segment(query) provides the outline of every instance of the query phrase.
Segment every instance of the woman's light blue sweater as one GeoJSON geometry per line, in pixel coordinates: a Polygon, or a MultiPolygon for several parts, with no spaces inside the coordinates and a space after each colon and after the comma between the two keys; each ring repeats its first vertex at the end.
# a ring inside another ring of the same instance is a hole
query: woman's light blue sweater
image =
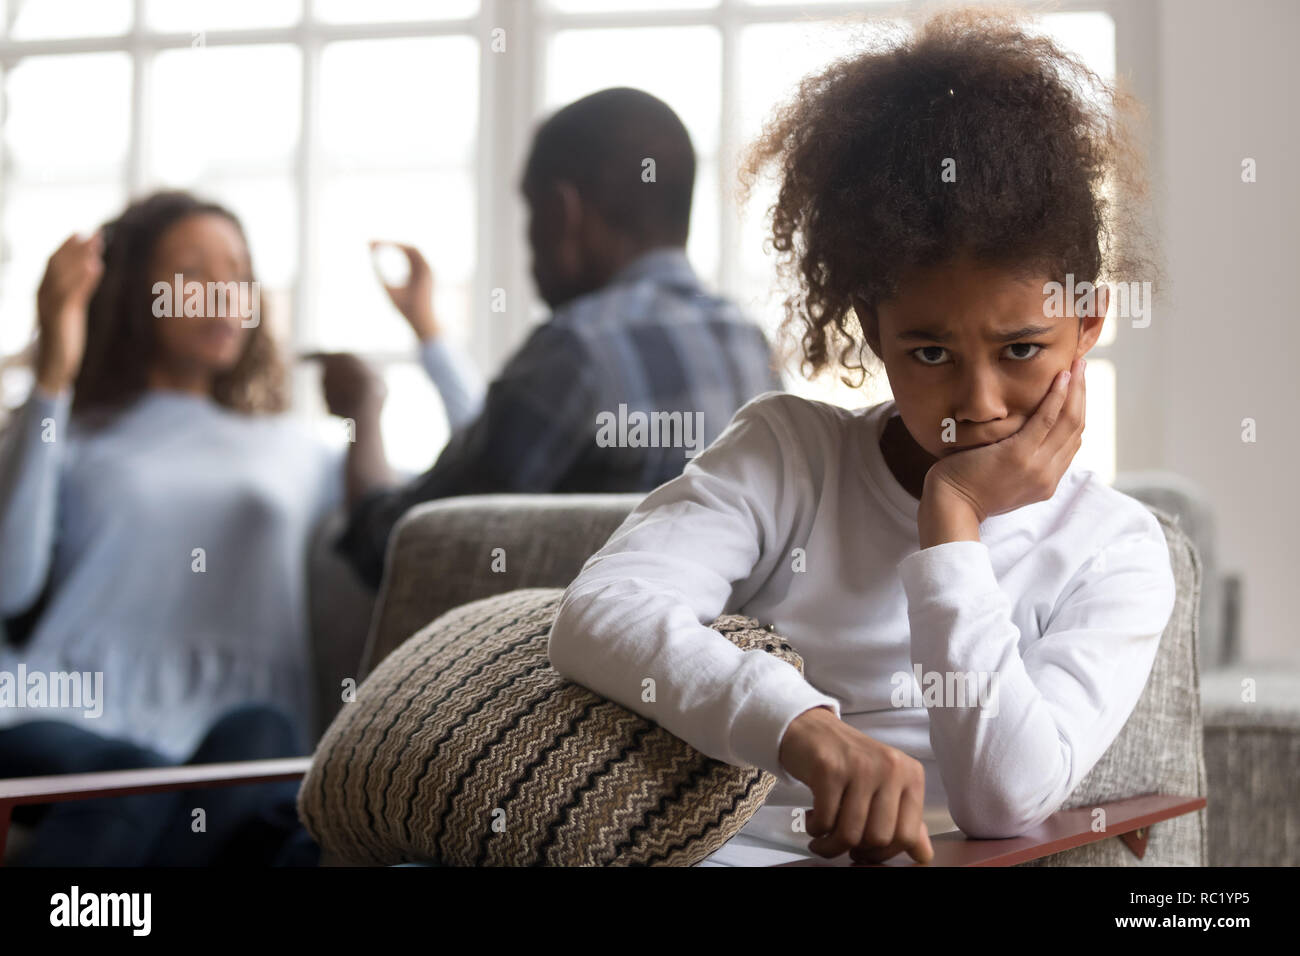
{"type": "MultiPolygon", "coordinates": [[[[307,733],[314,727],[306,586],[309,544],[317,522],[343,499],[343,452],[325,445],[299,420],[285,415],[253,416],[232,412],[204,396],[152,389],[98,432],[69,419],[71,392],[51,396],[37,387],[9,425],[0,452],[0,616],[23,614],[49,587],[48,602],[23,646],[0,645],[0,725],[50,718],[74,720],[102,734],[124,738],[185,760],[212,723],[231,707],[256,700],[278,705],[307,733]]],[[[423,346],[419,357],[444,399],[453,429],[473,415],[481,402],[481,385],[466,362],[440,344],[423,346]]]]}
{"type": "Polygon", "coordinates": [[[342,497],[342,459],[292,417],[239,415],[204,397],[173,391],[150,390],[100,432],[90,432],[69,420],[70,392],[51,396],[37,388],[16,418],[0,461],[0,611],[11,616],[33,605],[48,580],[50,597],[31,636],[21,647],[0,649],[0,680],[25,670],[25,685],[10,706],[0,706],[0,724],[51,718],[83,721],[86,729],[125,738],[183,761],[222,712],[241,703],[261,701],[280,706],[307,733],[312,725],[306,593],[307,546],[316,521],[342,497]],[[72,672],[81,675],[83,694],[100,673],[101,696],[89,706],[68,698],[32,707],[33,681],[46,680],[50,689],[72,672]]]}

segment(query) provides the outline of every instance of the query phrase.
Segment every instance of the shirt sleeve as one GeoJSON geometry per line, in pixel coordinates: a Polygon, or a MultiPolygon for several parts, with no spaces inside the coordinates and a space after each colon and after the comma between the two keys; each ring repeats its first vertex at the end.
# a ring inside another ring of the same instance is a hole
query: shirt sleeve
{"type": "Polygon", "coordinates": [[[65,449],[71,399],[71,390],[52,395],[35,385],[26,403],[15,415],[0,444],[0,616],[13,617],[25,612],[38,600],[48,577],[55,541],[59,479],[65,449]]]}
{"type": "Polygon", "coordinates": [[[809,472],[793,448],[788,426],[765,415],[762,394],[740,409],[717,440],[686,466],[682,474],[648,494],[566,590],[549,636],[549,659],[559,674],[652,720],[710,757],[737,766],[757,766],[774,774],[783,784],[795,783],[778,762],[780,742],[793,718],[811,708],[824,705],[839,715],[839,701],[813,688],[795,668],[762,650],[742,651],[707,625],[735,603],[734,584],[766,581],[783,553],[798,511],[811,493],[809,472]]]}
{"type": "Polygon", "coordinates": [[[1012,837],[1034,828],[1056,812],[1116,738],[1141,697],[1175,601],[1175,585],[1164,535],[1154,519],[1149,528],[1121,535],[1099,551],[1073,579],[1058,601],[1042,636],[1020,653],[1021,632],[1011,619],[1011,605],[995,578],[987,546],[977,541],[948,542],[915,552],[900,562],[899,573],[907,596],[913,664],[942,676],[944,688],[966,682],[966,700],[927,701],[931,740],[955,823],[976,839],[1012,837]],[[984,699],[975,700],[981,686],[988,690],[984,699]]]}
{"type": "Polygon", "coordinates": [[[595,371],[577,336],[548,322],[536,328],[489,388],[481,413],[468,425],[454,433],[431,470],[397,488],[376,491],[362,498],[352,510],[349,523],[337,545],[365,581],[377,588],[381,580],[388,537],[403,514],[418,503],[451,496],[496,493],[552,493],[560,480],[594,441],[597,409],[595,371]]]}
{"type": "Polygon", "coordinates": [[[438,391],[444,406],[452,432],[474,420],[483,407],[485,387],[467,356],[460,354],[442,335],[432,339],[421,342],[419,351],[421,363],[438,391]]]}

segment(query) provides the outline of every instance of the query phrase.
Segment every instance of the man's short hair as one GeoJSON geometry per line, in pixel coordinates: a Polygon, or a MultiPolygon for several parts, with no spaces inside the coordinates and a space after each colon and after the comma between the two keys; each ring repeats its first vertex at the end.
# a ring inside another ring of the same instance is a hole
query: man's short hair
{"type": "Polygon", "coordinates": [[[688,235],[696,157],[687,130],[675,112],[663,101],[639,89],[620,87],[598,91],[563,107],[541,124],[534,137],[522,182],[535,190],[562,180],[573,183],[584,200],[595,206],[611,226],[639,238],[684,244],[688,235]],[[647,159],[654,160],[654,181],[648,182],[642,178],[647,159]]]}

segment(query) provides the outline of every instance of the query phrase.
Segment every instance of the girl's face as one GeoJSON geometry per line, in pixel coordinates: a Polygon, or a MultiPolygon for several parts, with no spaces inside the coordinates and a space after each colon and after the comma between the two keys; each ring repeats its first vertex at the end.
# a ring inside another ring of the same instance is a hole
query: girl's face
{"type": "Polygon", "coordinates": [[[223,215],[211,213],[190,214],[166,229],[155,247],[153,280],[171,286],[172,302],[171,314],[155,315],[155,330],[162,361],[170,366],[188,368],[212,375],[227,370],[236,365],[254,329],[243,325],[257,290],[253,284],[248,250],[239,228],[223,215]],[[190,283],[202,285],[202,304],[198,315],[186,314],[185,303],[194,290],[190,283]],[[181,274],[181,298],[176,298],[175,275],[181,274]]]}
{"type": "Polygon", "coordinates": [[[877,306],[875,321],[864,307],[858,309],[869,346],[884,363],[899,414],[915,442],[935,460],[956,451],[1005,439],[1020,429],[1033,414],[1057,374],[1091,349],[1100,334],[1106,309],[1105,286],[1098,286],[1097,315],[1078,319],[1070,302],[1064,316],[1050,317],[1043,288],[1047,278],[1023,279],[1003,268],[986,266],[964,257],[941,266],[912,269],[900,283],[897,296],[877,306]],[[945,419],[953,419],[953,427],[945,432],[945,419]]]}

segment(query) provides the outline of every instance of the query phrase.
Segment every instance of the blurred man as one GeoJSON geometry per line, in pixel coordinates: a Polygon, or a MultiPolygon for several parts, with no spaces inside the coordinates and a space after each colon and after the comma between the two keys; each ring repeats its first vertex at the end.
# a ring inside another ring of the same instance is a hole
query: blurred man
{"type": "MultiPolygon", "coordinates": [[[[488,388],[471,421],[456,430],[430,471],[397,487],[381,462],[355,485],[350,523],[337,545],[368,583],[379,586],[388,536],[402,514],[417,503],[448,496],[503,492],[647,492],[679,474],[688,460],[714,440],[741,405],[761,392],[781,388],[764,335],[734,304],[703,289],[685,255],[696,161],[687,131],[675,113],[659,99],[633,88],[611,88],[583,98],[556,112],[536,131],[520,186],[528,207],[533,279],[553,314],[530,334],[488,388]]],[[[393,298],[419,335],[426,294],[393,298]]],[[[421,274],[419,257],[411,257],[413,284],[421,274]]],[[[432,315],[430,281],[426,306],[432,315]]]]}

